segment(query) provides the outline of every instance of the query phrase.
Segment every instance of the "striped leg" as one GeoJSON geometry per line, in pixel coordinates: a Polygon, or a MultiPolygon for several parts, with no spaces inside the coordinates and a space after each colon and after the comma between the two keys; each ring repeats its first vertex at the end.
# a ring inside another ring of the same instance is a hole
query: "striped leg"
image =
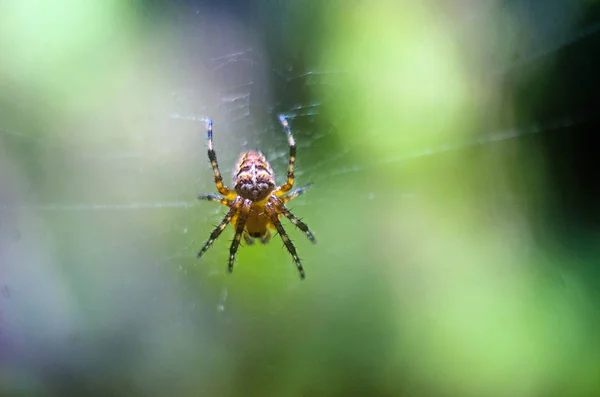
{"type": "Polygon", "coordinates": [[[287,208],[285,206],[282,200],[272,195],[272,200],[275,204],[280,212],[286,216],[290,221],[306,234],[307,238],[313,243],[316,243],[316,239],[312,233],[309,229],[308,226],[297,217],[287,208]]]}
{"type": "Polygon", "coordinates": [[[279,198],[285,203],[303,194],[311,185],[311,183],[309,183],[301,187],[295,189],[288,193],[288,194],[279,198]]]}
{"type": "Polygon", "coordinates": [[[198,199],[203,200],[205,200],[217,202],[230,207],[231,201],[216,194],[210,193],[208,194],[200,194],[198,195],[198,199]]]}
{"type": "Polygon", "coordinates": [[[208,150],[208,155],[213,171],[215,184],[220,194],[230,199],[235,199],[236,193],[228,188],[223,184],[223,180],[219,169],[217,160],[216,153],[213,147],[212,126],[213,123],[211,119],[208,119],[207,124],[208,150]]]}
{"type": "Polygon", "coordinates": [[[249,200],[245,200],[242,204],[241,210],[236,224],[236,231],[232,243],[230,247],[230,253],[228,269],[229,273],[233,272],[233,267],[234,263],[235,255],[238,249],[241,238],[244,231],[246,221],[252,205],[252,202],[249,200]]]}
{"type": "Polygon", "coordinates": [[[287,179],[286,183],[280,186],[276,190],[276,194],[280,195],[287,192],[293,187],[294,181],[294,172],[296,153],[296,148],[295,141],[292,134],[289,124],[283,115],[279,116],[280,121],[284,128],[287,134],[290,149],[287,175],[287,179]]]}
{"type": "Polygon", "coordinates": [[[234,202],[231,207],[229,211],[218,226],[214,229],[209,238],[204,245],[197,255],[198,258],[202,256],[219,236],[226,227],[236,213],[239,208],[239,202],[234,202]]]}
{"type": "Polygon", "coordinates": [[[283,241],[289,253],[291,254],[300,274],[301,279],[305,279],[305,273],[302,266],[301,262],[297,254],[296,250],[294,246],[278,218],[278,214],[273,204],[270,202],[265,205],[265,209],[270,217],[270,220],[277,230],[283,241]]]}

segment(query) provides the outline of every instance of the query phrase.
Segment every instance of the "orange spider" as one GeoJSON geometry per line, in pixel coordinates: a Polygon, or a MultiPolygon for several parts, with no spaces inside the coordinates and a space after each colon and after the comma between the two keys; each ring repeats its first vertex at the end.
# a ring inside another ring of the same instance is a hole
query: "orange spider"
{"type": "Polygon", "coordinates": [[[311,242],[317,243],[309,227],[286,208],[285,203],[302,194],[311,184],[290,191],[294,183],[294,168],[296,152],[295,142],[288,123],[284,116],[279,118],[287,134],[290,148],[290,155],[286,183],[276,186],[273,170],[263,154],[259,151],[253,150],[243,153],[238,161],[233,174],[234,191],[225,186],[218,166],[216,154],[213,147],[212,128],[212,120],[207,120],[208,156],[212,166],[216,186],[220,194],[208,194],[198,195],[199,199],[218,202],[229,207],[229,211],[219,225],[215,228],[197,256],[202,256],[230,222],[235,225],[235,235],[230,247],[229,266],[227,271],[232,272],[235,257],[242,235],[248,244],[254,244],[254,238],[260,238],[262,243],[267,243],[271,236],[269,228],[277,230],[294,261],[299,271],[301,278],[306,278],[302,265],[295,248],[279,219],[281,215],[285,216],[295,225],[304,232],[311,242]]]}

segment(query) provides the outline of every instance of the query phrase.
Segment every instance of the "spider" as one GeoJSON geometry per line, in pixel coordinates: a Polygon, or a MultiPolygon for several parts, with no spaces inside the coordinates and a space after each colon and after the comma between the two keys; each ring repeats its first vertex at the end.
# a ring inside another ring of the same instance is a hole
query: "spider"
{"type": "Polygon", "coordinates": [[[280,221],[281,214],[285,216],[304,233],[313,244],[316,240],[306,224],[293,214],[284,204],[303,193],[309,188],[310,184],[291,190],[295,180],[294,172],[296,149],[295,142],[289,125],[284,116],[279,116],[280,121],[286,131],[289,143],[289,160],[287,174],[287,180],[284,184],[276,186],[273,170],[266,158],[260,151],[252,150],[242,153],[235,167],[233,178],[234,190],[230,189],[224,185],[217,161],[216,153],[213,147],[212,128],[212,120],[207,120],[208,155],[213,171],[215,184],[220,194],[202,194],[197,197],[202,200],[214,201],[229,207],[229,211],[222,220],[215,228],[197,255],[199,259],[220,235],[229,223],[235,224],[235,233],[230,249],[228,272],[232,273],[235,257],[242,235],[247,244],[252,245],[257,237],[265,245],[271,238],[270,228],[276,230],[281,237],[285,246],[291,255],[300,274],[301,279],[305,279],[305,273],[294,246],[280,221]]]}

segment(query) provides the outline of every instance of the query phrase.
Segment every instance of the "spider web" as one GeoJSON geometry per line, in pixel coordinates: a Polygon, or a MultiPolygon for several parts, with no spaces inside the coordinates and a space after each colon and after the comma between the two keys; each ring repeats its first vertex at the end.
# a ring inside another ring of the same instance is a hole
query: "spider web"
{"type": "MultiPolygon", "coordinates": [[[[221,170],[227,184],[239,153],[255,148],[264,152],[282,183],[290,149],[277,117],[280,113],[288,118],[297,143],[296,186],[312,182],[310,191],[293,201],[290,208],[313,228],[320,244],[312,247],[292,225],[284,224],[304,261],[308,279],[317,275],[327,279],[344,270],[350,243],[367,250],[370,237],[360,244],[358,235],[371,233],[370,209],[389,205],[385,191],[367,181],[375,174],[393,175],[417,164],[430,164],[471,149],[480,150],[580,126],[595,121],[595,113],[586,109],[570,109],[542,117],[526,117],[512,123],[500,118],[479,124],[480,130],[409,148],[405,151],[385,151],[379,156],[364,156],[364,141],[343,132],[351,115],[332,111],[334,98],[345,95],[344,76],[353,73],[344,63],[326,70],[302,48],[317,44],[277,34],[287,17],[266,26],[261,19],[287,10],[280,4],[271,4],[255,15],[245,6],[232,2],[219,6],[197,1],[151,2],[137,2],[136,15],[150,38],[134,60],[134,69],[147,64],[148,70],[122,72],[131,92],[160,75],[160,84],[147,92],[143,106],[129,105],[126,98],[108,106],[90,100],[83,104],[56,105],[52,99],[31,101],[36,89],[18,80],[2,82],[6,92],[0,124],[0,271],[2,318],[0,367],[6,362],[29,376],[54,379],[59,390],[65,378],[87,364],[102,371],[98,377],[125,379],[128,388],[132,382],[149,382],[157,368],[139,361],[139,352],[175,366],[185,377],[200,373],[192,384],[220,384],[230,378],[220,372],[232,364],[219,362],[215,375],[208,360],[198,364],[195,352],[237,360],[249,360],[260,352],[233,353],[213,340],[222,336],[237,346],[246,346],[234,328],[268,327],[296,306],[291,301],[308,304],[291,260],[275,234],[269,246],[240,247],[233,276],[225,273],[232,232],[231,225],[200,261],[194,256],[224,214],[224,207],[195,199],[198,193],[215,192],[206,152],[205,120],[214,119],[214,141],[221,170]],[[365,225],[363,231],[348,232],[343,226],[324,241],[319,235],[330,223],[365,225]],[[336,205],[365,210],[364,214],[346,214],[348,220],[330,219],[336,205]],[[248,282],[264,286],[266,293],[243,289],[248,282]],[[52,116],[56,112],[76,112],[72,119],[52,116]],[[117,357],[128,357],[112,371],[108,369],[117,357]],[[321,273],[314,268],[330,262],[332,270],[321,273]],[[169,340],[169,349],[146,347],[169,340]],[[262,266],[270,269],[268,274],[248,268],[262,266]],[[261,307],[254,307],[243,300],[257,299],[261,307]],[[58,362],[59,369],[49,370],[49,362],[58,362]]],[[[510,48],[513,54],[494,49],[470,52],[489,63],[479,81],[498,83],[508,91],[518,90],[523,79],[553,61],[560,52],[599,36],[600,23],[592,23],[573,29],[577,6],[542,11],[534,2],[503,2],[528,30],[528,39],[510,48]],[[539,17],[545,11],[553,18],[539,17]]],[[[435,8],[435,12],[456,20],[456,26],[474,27],[491,10],[464,2],[457,9],[435,8]]],[[[341,311],[354,301],[342,292],[341,284],[327,291],[313,287],[311,291],[341,311]]],[[[417,202],[426,193],[408,182],[394,199],[417,202]]],[[[364,131],[371,141],[383,138],[376,130],[364,131]]],[[[299,309],[293,321],[309,316],[308,309],[299,309]]],[[[153,385],[166,385],[175,378],[167,375],[153,385]]],[[[234,387],[243,388],[247,379],[243,375],[234,387]]],[[[350,267],[349,273],[359,281],[359,271],[350,267]]],[[[470,46],[467,31],[457,33],[470,46]]],[[[492,112],[503,113],[502,102],[492,112]]],[[[368,280],[375,270],[366,270],[368,280]]],[[[264,340],[256,349],[266,349],[264,340]]],[[[36,385],[27,378],[21,382],[36,385]]]]}

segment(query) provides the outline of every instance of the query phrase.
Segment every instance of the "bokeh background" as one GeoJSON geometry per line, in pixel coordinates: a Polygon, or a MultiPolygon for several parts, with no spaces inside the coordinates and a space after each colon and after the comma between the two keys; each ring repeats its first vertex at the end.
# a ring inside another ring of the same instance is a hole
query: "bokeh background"
{"type": "Polygon", "coordinates": [[[316,1],[0,0],[0,396],[478,396],[600,396],[600,246],[597,166],[600,51],[600,2],[594,0],[316,1]],[[231,225],[200,261],[195,256],[226,208],[194,198],[198,193],[215,191],[206,154],[205,118],[214,118],[215,147],[227,182],[239,153],[254,148],[264,151],[282,182],[289,148],[276,115],[287,115],[298,144],[297,185],[313,182],[311,189],[289,206],[308,223],[319,241],[314,246],[286,222],[308,276],[302,282],[278,235],[268,245],[242,246],[232,275],[226,272],[231,225]]]}

